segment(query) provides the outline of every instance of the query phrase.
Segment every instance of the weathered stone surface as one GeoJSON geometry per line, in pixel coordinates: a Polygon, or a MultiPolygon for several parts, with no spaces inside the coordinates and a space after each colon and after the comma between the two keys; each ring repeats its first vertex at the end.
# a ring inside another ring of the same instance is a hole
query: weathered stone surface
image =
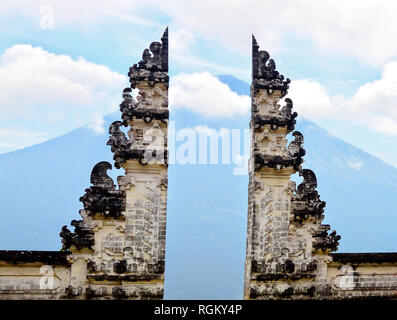
{"type": "Polygon", "coordinates": [[[307,225],[295,223],[293,214],[297,203],[301,206],[296,209],[305,212],[307,205],[307,194],[303,194],[305,183],[299,186],[297,191],[294,183],[290,179],[290,175],[298,171],[307,176],[307,172],[301,168],[305,151],[303,147],[303,135],[297,131],[293,132],[294,140],[287,145],[287,135],[294,129],[297,113],[292,111],[293,104],[291,99],[286,99],[285,105],[281,108],[279,101],[286,93],[289,82],[275,70],[275,64],[273,60],[266,62],[269,57],[266,51],[259,51],[255,39],[253,39],[253,79],[251,88],[252,106],[252,115],[250,125],[253,134],[251,147],[248,218],[247,249],[245,284],[245,298],[263,298],[272,299],[314,296],[316,289],[316,275],[318,271],[318,259],[313,248],[313,230],[319,229],[321,221],[312,221],[307,225]],[[295,196],[298,200],[294,202],[295,196]]]}

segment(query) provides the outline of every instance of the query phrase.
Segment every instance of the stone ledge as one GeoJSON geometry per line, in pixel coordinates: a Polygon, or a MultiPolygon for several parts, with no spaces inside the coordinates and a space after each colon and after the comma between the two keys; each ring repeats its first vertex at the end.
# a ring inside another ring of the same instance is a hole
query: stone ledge
{"type": "Polygon", "coordinates": [[[20,263],[35,263],[39,262],[44,264],[53,265],[57,265],[68,266],[69,264],[66,258],[69,252],[63,251],[31,251],[9,250],[0,250],[0,261],[4,261],[15,264],[20,263]]]}
{"type": "Polygon", "coordinates": [[[350,263],[355,263],[353,264],[362,263],[397,263],[397,252],[376,252],[374,253],[331,253],[332,259],[333,257],[333,262],[337,262],[345,264],[350,263]]]}
{"type": "Polygon", "coordinates": [[[88,276],[87,274],[87,279],[97,281],[120,281],[137,282],[146,281],[163,280],[163,274],[136,274],[120,275],[98,274],[89,274],[88,276]]]}

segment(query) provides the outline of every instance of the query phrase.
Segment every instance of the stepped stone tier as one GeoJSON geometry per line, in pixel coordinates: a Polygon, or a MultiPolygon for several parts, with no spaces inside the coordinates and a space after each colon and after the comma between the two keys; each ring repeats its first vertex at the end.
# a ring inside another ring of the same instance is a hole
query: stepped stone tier
{"type": "Polygon", "coordinates": [[[335,254],[341,237],[334,231],[330,232],[330,226],[323,223],[325,202],[321,200],[317,190],[317,179],[313,170],[301,168],[305,151],[303,147],[304,137],[299,131],[294,131],[297,113],[292,111],[294,102],[286,97],[284,105],[280,105],[280,100],[287,94],[290,81],[278,72],[274,61],[266,51],[260,51],[256,39],[252,36],[252,56],[251,115],[250,128],[252,133],[249,166],[249,190],[244,294],[244,299],[332,299],[374,297],[395,297],[397,290],[397,253],[349,253],[335,254]],[[290,176],[297,173],[304,179],[297,187],[290,176]],[[292,132],[293,139],[289,144],[286,136],[292,132]]]}
{"type": "Polygon", "coordinates": [[[162,299],[164,289],[167,188],[167,131],[169,114],[168,109],[168,29],[166,29],[160,42],[153,42],[143,53],[142,60],[131,67],[128,74],[131,86],[123,90],[123,100],[120,107],[122,121],[113,122],[110,126],[108,144],[113,152],[115,167],[124,169],[125,174],[117,178],[117,186],[107,173],[113,167],[110,163],[103,161],[95,165],[91,173],[91,185],[80,199],[84,208],[79,212],[82,220],[72,220],[73,232],[65,225],[60,232],[62,243],[62,252],[36,251],[0,251],[0,299],[162,299]],[[130,94],[134,88],[138,89],[137,100],[130,94]],[[122,127],[128,127],[127,135],[122,131],[122,127]]]}

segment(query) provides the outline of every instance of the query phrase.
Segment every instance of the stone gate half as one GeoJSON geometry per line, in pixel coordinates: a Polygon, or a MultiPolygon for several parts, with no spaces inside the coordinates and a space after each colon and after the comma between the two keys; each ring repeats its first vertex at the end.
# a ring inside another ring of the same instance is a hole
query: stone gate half
{"type": "Polygon", "coordinates": [[[166,29],[160,42],[153,42],[143,53],[142,60],[131,67],[128,74],[131,86],[123,90],[123,100],[120,105],[121,121],[112,122],[109,129],[110,137],[108,143],[114,155],[114,166],[124,169],[125,175],[117,177],[117,187],[107,173],[113,166],[107,162],[100,162],[94,166],[91,175],[91,185],[80,199],[85,208],[79,211],[82,220],[74,220],[70,223],[74,228],[73,232],[64,226],[60,234],[63,246],[62,251],[57,252],[39,251],[0,251],[0,299],[162,299],[164,290],[167,184],[167,132],[169,115],[168,106],[168,29],[166,29]],[[139,89],[136,101],[131,93],[134,88],[139,89]],[[129,128],[127,137],[121,129],[124,126],[129,128]]]}
{"type": "Polygon", "coordinates": [[[287,93],[290,81],[278,72],[274,61],[266,51],[260,51],[256,39],[252,36],[252,50],[251,119],[250,123],[251,137],[251,152],[249,162],[249,190],[244,294],[244,299],[329,299],[383,297],[394,298],[397,293],[397,253],[330,253],[337,250],[340,238],[335,231],[330,232],[330,226],[323,224],[325,202],[321,200],[317,190],[317,180],[313,170],[301,168],[305,151],[303,147],[304,139],[302,133],[294,130],[297,114],[293,109],[293,101],[287,97],[283,106],[278,103],[287,93]],[[303,182],[297,186],[291,179],[291,175],[297,173],[303,178],[303,182]],[[288,144],[287,135],[292,132],[293,140],[288,144]]]}

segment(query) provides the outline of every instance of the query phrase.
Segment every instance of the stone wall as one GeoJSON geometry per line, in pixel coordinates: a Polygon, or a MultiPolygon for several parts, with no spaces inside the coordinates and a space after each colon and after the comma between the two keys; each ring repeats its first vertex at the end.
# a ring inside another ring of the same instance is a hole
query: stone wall
{"type": "Polygon", "coordinates": [[[367,298],[390,298],[395,299],[397,296],[397,253],[336,253],[331,255],[332,261],[327,264],[327,282],[331,284],[331,289],[329,293],[330,297],[334,299],[341,299],[354,298],[358,299],[367,298]]]}
{"type": "Polygon", "coordinates": [[[66,258],[66,254],[62,252],[19,251],[0,251],[0,299],[58,299],[62,297],[70,279],[70,266],[66,258]]]}

